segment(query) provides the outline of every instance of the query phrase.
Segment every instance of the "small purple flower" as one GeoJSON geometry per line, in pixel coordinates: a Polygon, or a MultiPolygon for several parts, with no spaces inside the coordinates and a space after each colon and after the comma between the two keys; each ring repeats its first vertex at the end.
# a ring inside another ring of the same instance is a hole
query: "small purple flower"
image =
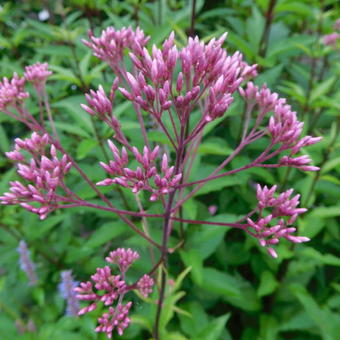
{"type": "Polygon", "coordinates": [[[10,192],[4,193],[0,198],[1,204],[8,205],[19,204],[27,210],[39,215],[40,219],[44,219],[50,211],[54,209],[58,201],[58,197],[56,193],[57,188],[63,184],[63,180],[65,176],[69,171],[71,167],[71,163],[66,155],[62,155],[61,159],[58,158],[55,146],[52,143],[48,155],[46,151],[49,141],[49,136],[45,134],[41,136],[34,132],[31,137],[24,140],[17,138],[14,151],[5,154],[6,156],[13,161],[17,162],[18,174],[24,179],[30,183],[27,186],[18,181],[11,181],[10,192]],[[29,161],[25,161],[24,155],[21,150],[27,151],[32,157],[29,161]]]}
{"type": "Polygon", "coordinates": [[[123,58],[124,51],[126,48],[132,51],[137,52],[141,50],[146,44],[150,38],[150,37],[144,35],[144,32],[138,28],[134,31],[131,27],[125,28],[124,26],[121,30],[116,30],[112,27],[108,27],[107,29],[103,30],[100,37],[95,37],[92,31],[89,31],[89,41],[83,40],[84,44],[93,50],[94,55],[100,59],[107,62],[114,70],[122,60],[123,58]]]}
{"type": "Polygon", "coordinates": [[[130,318],[128,316],[129,311],[132,305],[132,302],[129,302],[125,305],[119,304],[116,308],[110,307],[108,313],[104,313],[98,320],[99,326],[96,327],[96,332],[105,332],[107,336],[110,340],[112,337],[112,331],[116,328],[119,335],[123,334],[124,329],[128,327],[130,322],[130,318]]]}
{"type": "MultiPolygon", "coordinates": [[[[289,197],[293,194],[293,189],[288,190],[275,197],[277,186],[269,188],[265,185],[262,189],[261,185],[257,185],[257,190],[258,208],[261,216],[255,221],[249,218],[247,219],[248,225],[251,229],[250,234],[258,239],[261,246],[265,247],[274,245],[279,243],[280,238],[284,238],[293,243],[300,243],[309,241],[309,238],[301,236],[296,236],[292,235],[297,229],[293,227],[290,227],[295,221],[298,215],[307,211],[307,209],[298,207],[300,195],[297,195],[292,198],[289,197]],[[262,212],[264,208],[271,209],[271,213],[265,217],[262,216],[262,212]]],[[[268,247],[267,250],[270,255],[276,258],[277,256],[275,249],[268,247]]]]}
{"type": "Polygon", "coordinates": [[[161,165],[161,171],[158,170],[155,161],[158,155],[159,147],[157,146],[152,150],[146,147],[143,150],[143,154],[140,153],[137,148],[133,147],[132,150],[134,157],[141,166],[138,166],[136,171],[126,167],[129,162],[128,155],[124,146],[120,152],[113,142],[109,140],[108,143],[113,155],[114,159],[107,164],[101,161],[100,164],[107,173],[112,176],[115,176],[119,175],[121,177],[107,178],[97,183],[98,186],[108,186],[113,184],[117,184],[126,188],[130,188],[134,194],[142,190],[146,190],[151,192],[150,200],[154,201],[167,194],[181,181],[182,174],[175,174],[174,171],[175,170],[174,166],[169,167],[167,155],[163,154],[161,165]]]}
{"type": "Polygon", "coordinates": [[[142,278],[132,285],[128,286],[125,281],[125,276],[126,272],[132,263],[139,258],[139,253],[130,249],[119,248],[110,253],[106,260],[109,263],[117,265],[121,275],[114,275],[109,267],[98,268],[95,274],[90,277],[93,282],[89,281],[80,283],[80,285],[73,290],[77,293],[77,299],[85,301],[90,301],[89,305],[79,310],[78,315],[82,315],[95,310],[100,302],[109,307],[108,313],[104,313],[98,320],[97,332],[105,332],[108,338],[112,338],[112,332],[115,328],[120,336],[122,335],[125,328],[129,325],[130,321],[128,314],[133,302],[129,302],[125,305],[122,304],[125,294],[129,291],[137,288],[145,298],[152,291],[152,287],[154,283],[153,279],[149,276],[145,274],[142,278]],[[111,307],[116,303],[116,307],[111,307]]]}
{"type": "Polygon", "coordinates": [[[208,208],[209,214],[213,216],[214,215],[215,215],[218,209],[218,206],[216,205],[210,205],[208,208]]]}
{"type": "Polygon", "coordinates": [[[20,78],[15,72],[11,79],[4,77],[0,85],[0,110],[4,110],[9,106],[13,106],[20,105],[25,99],[29,97],[29,93],[24,90],[25,78],[20,78]]]}
{"type": "Polygon", "coordinates": [[[114,251],[110,252],[109,256],[105,258],[108,263],[110,263],[115,264],[119,266],[121,272],[124,273],[127,271],[130,266],[135,260],[139,259],[139,254],[131,249],[130,248],[126,249],[122,248],[119,248],[114,251]]]}
{"type": "Polygon", "coordinates": [[[138,281],[137,286],[137,287],[142,296],[147,297],[152,292],[152,288],[154,284],[154,280],[148,275],[146,274],[138,281]]]}
{"type": "Polygon", "coordinates": [[[37,284],[38,280],[38,278],[35,270],[35,266],[33,262],[31,261],[30,256],[30,252],[28,249],[26,242],[23,240],[21,240],[17,249],[18,252],[20,256],[19,260],[21,269],[25,272],[29,280],[29,285],[33,286],[37,284]]]}
{"type": "Polygon", "coordinates": [[[65,299],[67,303],[66,314],[70,316],[77,316],[79,311],[79,302],[77,298],[76,294],[74,290],[78,285],[78,283],[74,281],[73,282],[72,271],[68,270],[66,271],[61,272],[61,281],[59,285],[59,289],[61,296],[65,299]]]}
{"type": "Polygon", "coordinates": [[[25,67],[25,71],[24,75],[26,80],[30,82],[34,85],[38,92],[40,92],[46,82],[46,80],[52,73],[52,72],[48,70],[48,63],[43,63],[37,62],[37,63],[25,67]]]}

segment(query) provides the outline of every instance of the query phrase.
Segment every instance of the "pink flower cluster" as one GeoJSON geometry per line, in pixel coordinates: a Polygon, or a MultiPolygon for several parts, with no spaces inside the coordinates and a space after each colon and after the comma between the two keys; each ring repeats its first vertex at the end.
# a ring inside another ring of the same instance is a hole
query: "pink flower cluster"
{"type": "Polygon", "coordinates": [[[238,88],[241,95],[246,101],[247,105],[251,107],[258,106],[260,111],[255,124],[259,124],[267,113],[271,111],[273,112],[269,119],[268,131],[271,137],[272,145],[281,144],[280,151],[290,149],[290,155],[282,157],[279,162],[280,165],[295,167],[305,171],[318,171],[320,168],[310,165],[311,159],[306,155],[293,158],[292,156],[299,152],[304,147],[309,146],[318,142],[323,138],[321,137],[316,137],[306,136],[300,139],[304,123],[297,120],[296,112],[292,111],[291,106],[287,104],[285,98],[280,98],[276,92],[272,93],[264,84],[261,89],[248,81],[246,89],[238,88]]]}
{"type": "Polygon", "coordinates": [[[161,196],[169,193],[180,182],[182,175],[180,174],[174,175],[174,166],[169,167],[166,154],[163,154],[161,165],[161,171],[162,175],[159,174],[155,162],[160,148],[157,145],[152,151],[145,146],[142,154],[134,147],[132,148],[132,152],[135,158],[141,166],[140,168],[139,165],[135,171],[125,166],[129,163],[128,155],[124,146],[120,154],[119,150],[110,139],[108,143],[115,159],[107,164],[101,162],[100,164],[107,173],[113,176],[119,175],[121,177],[107,178],[102,181],[97,183],[97,185],[104,186],[115,184],[128,188],[131,188],[133,193],[137,193],[141,190],[146,190],[152,193],[150,197],[150,201],[155,201],[161,196]]]}
{"type": "MultiPolygon", "coordinates": [[[[290,198],[293,192],[293,188],[282,193],[275,197],[277,186],[275,185],[269,189],[267,186],[262,187],[257,184],[257,195],[258,203],[259,217],[256,222],[249,218],[247,219],[248,225],[253,231],[248,232],[259,240],[260,245],[264,247],[278,244],[280,238],[284,238],[294,243],[300,243],[309,241],[309,238],[305,237],[292,235],[297,229],[293,227],[289,227],[296,221],[298,215],[308,211],[304,208],[298,208],[300,195],[296,195],[292,198],[290,198]],[[271,209],[271,213],[265,217],[263,217],[263,209],[271,209]],[[275,224],[273,227],[270,223],[275,224]]],[[[266,249],[270,255],[276,258],[277,256],[276,250],[270,247],[266,249]]]]}
{"type": "Polygon", "coordinates": [[[56,192],[58,186],[62,186],[64,177],[71,168],[71,164],[68,160],[66,155],[63,155],[61,159],[58,159],[56,147],[52,144],[49,151],[50,155],[45,152],[49,143],[49,135],[45,134],[41,136],[34,132],[31,137],[24,140],[17,138],[15,141],[15,147],[13,151],[6,153],[8,158],[17,163],[18,169],[18,174],[24,179],[32,184],[25,185],[18,181],[14,181],[10,182],[11,186],[9,192],[0,197],[1,203],[6,205],[13,204],[19,204],[24,208],[39,215],[40,219],[44,219],[51,210],[54,210],[60,200],[56,192]],[[30,161],[25,161],[25,152],[31,155],[30,161]],[[36,203],[37,207],[28,203],[36,203]]]}
{"type": "Polygon", "coordinates": [[[104,259],[109,263],[114,264],[118,266],[121,273],[126,273],[130,266],[135,260],[139,259],[139,254],[131,249],[129,249],[119,248],[114,251],[110,252],[109,256],[104,259]]]}
{"type": "MultiPolygon", "coordinates": [[[[340,36],[340,34],[337,32],[333,32],[331,33],[323,36],[323,37],[322,41],[325,46],[330,46],[334,48],[335,48],[338,40],[339,40],[340,36]]],[[[338,18],[335,22],[333,27],[335,31],[336,30],[340,30],[340,18],[338,18]]]]}
{"type": "Polygon", "coordinates": [[[135,250],[119,248],[110,253],[106,260],[109,263],[115,264],[119,267],[120,275],[113,275],[110,268],[106,266],[103,268],[97,268],[97,271],[91,278],[95,285],[89,281],[80,283],[79,287],[76,287],[75,290],[78,294],[77,299],[87,301],[94,301],[89,305],[81,309],[79,315],[95,310],[99,302],[103,302],[105,306],[109,306],[109,312],[104,314],[98,318],[99,325],[96,329],[97,332],[104,332],[111,339],[113,330],[117,329],[118,334],[122,335],[125,328],[129,326],[130,320],[128,314],[133,302],[129,302],[123,305],[122,301],[126,293],[133,289],[138,289],[142,295],[146,297],[151,293],[154,283],[153,279],[146,274],[138,281],[134,284],[129,286],[126,284],[125,277],[126,272],[132,263],[139,258],[139,254],[135,250]],[[111,306],[117,301],[116,308],[111,306]],[[94,289],[98,290],[95,293],[94,289]]]}
{"type": "Polygon", "coordinates": [[[335,47],[338,39],[340,38],[340,34],[336,32],[331,32],[333,33],[328,34],[323,37],[323,44],[327,46],[330,46],[335,47]]]}
{"type": "Polygon", "coordinates": [[[47,78],[52,74],[52,72],[48,70],[48,65],[47,63],[43,63],[37,62],[37,63],[25,67],[25,71],[24,75],[26,80],[34,84],[34,85],[37,89],[39,92],[41,90],[45,83],[47,78]]]}
{"type": "Polygon", "coordinates": [[[9,106],[16,106],[22,104],[23,100],[29,97],[29,93],[25,91],[24,87],[25,83],[25,78],[20,78],[15,72],[11,79],[4,77],[0,85],[0,110],[4,110],[9,106]]]}
{"type": "Polygon", "coordinates": [[[174,36],[172,32],[169,37],[164,43],[162,50],[153,45],[151,56],[146,48],[135,51],[129,54],[134,64],[136,71],[134,75],[127,73],[127,81],[131,91],[124,87],[119,88],[120,92],[129,100],[133,101],[149,113],[158,118],[173,105],[177,108],[179,120],[185,121],[200,98],[207,92],[203,113],[203,120],[210,121],[223,115],[233,100],[232,95],[247,77],[256,75],[256,65],[248,66],[242,59],[242,55],[238,51],[230,57],[222,46],[227,34],[217,40],[212,39],[207,45],[197,38],[189,38],[188,43],[180,52],[174,43],[174,36]],[[173,92],[172,84],[176,79],[176,93],[173,92]],[[174,72],[177,65],[180,70],[176,77],[174,72]]]}
{"type": "Polygon", "coordinates": [[[94,36],[92,31],[89,31],[89,37],[90,41],[84,40],[83,41],[84,44],[93,50],[93,54],[100,59],[106,62],[115,70],[117,66],[122,60],[124,51],[127,47],[130,50],[139,50],[143,48],[147,43],[150,37],[144,35],[144,32],[138,28],[134,31],[131,27],[125,28],[125,27],[120,30],[115,30],[114,27],[108,27],[107,29],[102,31],[101,36],[97,38],[94,36]]]}
{"type": "Polygon", "coordinates": [[[111,127],[115,134],[114,138],[120,142],[124,144],[128,143],[121,129],[120,124],[116,118],[113,113],[113,102],[115,97],[115,93],[118,87],[119,80],[120,79],[116,78],[112,85],[109,97],[106,94],[102,86],[100,84],[97,91],[91,90],[89,94],[84,94],[89,105],[81,104],[81,106],[86,112],[92,116],[97,116],[100,120],[104,121],[107,125],[111,127]]]}
{"type": "Polygon", "coordinates": [[[149,275],[145,274],[137,283],[137,287],[142,296],[146,297],[152,292],[152,288],[154,284],[154,281],[149,275]]]}

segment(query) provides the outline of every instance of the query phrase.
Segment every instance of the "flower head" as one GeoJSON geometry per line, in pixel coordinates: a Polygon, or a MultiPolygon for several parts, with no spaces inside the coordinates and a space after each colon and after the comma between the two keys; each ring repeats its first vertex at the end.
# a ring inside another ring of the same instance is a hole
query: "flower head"
{"type": "Polygon", "coordinates": [[[116,308],[110,307],[108,313],[104,313],[98,320],[99,326],[96,327],[96,332],[102,332],[106,333],[107,337],[111,339],[113,330],[116,328],[119,335],[123,334],[124,329],[128,327],[130,322],[130,318],[128,316],[129,311],[132,305],[132,302],[129,302],[125,305],[119,304],[116,308]]]}
{"type": "Polygon", "coordinates": [[[15,72],[11,79],[4,77],[0,85],[0,110],[4,110],[9,106],[13,106],[20,105],[23,101],[25,99],[29,97],[29,93],[24,90],[25,78],[20,78],[15,72]]]}
{"type": "Polygon", "coordinates": [[[146,297],[152,292],[152,288],[154,284],[154,280],[148,275],[146,274],[138,281],[137,286],[138,289],[143,296],[146,297]]]}
{"type": "Polygon", "coordinates": [[[109,27],[102,32],[100,37],[95,37],[92,31],[89,31],[89,41],[83,40],[84,44],[93,50],[94,55],[100,59],[107,62],[111,67],[115,69],[122,60],[124,51],[126,48],[133,51],[137,51],[141,49],[145,46],[149,39],[149,37],[145,36],[143,31],[138,27],[135,31],[130,27],[126,28],[124,27],[119,30],[115,30],[114,27],[109,27]]]}
{"type": "Polygon", "coordinates": [[[50,211],[54,210],[58,203],[59,199],[56,193],[57,188],[63,184],[63,179],[70,169],[71,165],[66,155],[62,155],[61,159],[58,158],[55,146],[52,144],[49,149],[49,155],[46,151],[49,141],[49,136],[45,134],[41,136],[34,132],[31,137],[24,140],[17,138],[15,141],[15,147],[13,151],[5,154],[8,158],[17,163],[18,170],[17,171],[20,176],[29,183],[26,185],[18,181],[11,181],[10,191],[0,197],[1,204],[8,205],[19,204],[27,210],[39,215],[40,219],[44,219],[50,211]],[[26,161],[26,157],[27,153],[31,155],[30,159],[26,161]]]}
{"type": "Polygon", "coordinates": [[[339,40],[340,34],[336,32],[334,32],[329,34],[328,34],[323,37],[323,44],[327,46],[331,46],[334,47],[336,45],[338,38],[339,40]]]}
{"type": "Polygon", "coordinates": [[[106,306],[109,306],[108,312],[105,312],[102,316],[98,318],[98,326],[96,329],[97,332],[105,332],[108,338],[111,338],[113,330],[116,329],[119,335],[122,335],[125,328],[129,325],[130,321],[128,314],[133,302],[127,302],[124,306],[122,303],[124,296],[131,290],[137,288],[143,296],[147,296],[152,291],[153,279],[147,275],[145,275],[133,285],[127,285],[125,279],[126,272],[130,266],[140,256],[137,252],[130,249],[119,248],[110,253],[106,260],[108,263],[117,264],[121,275],[114,275],[109,267],[98,268],[95,274],[90,277],[92,281],[82,282],[79,286],[74,289],[79,300],[90,301],[89,305],[81,309],[77,314],[80,315],[90,312],[96,309],[100,301],[106,306]],[[115,303],[116,307],[112,307],[115,303]]]}
{"type": "Polygon", "coordinates": [[[44,86],[45,83],[47,78],[52,74],[52,72],[48,70],[48,63],[43,63],[37,62],[37,63],[25,67],[25,71],[24,75],[26,80],[34,84],[35,87],[39,90],[41,90],[42,86],[44,86]]]}
{"type": "Polygon", "coordinates": [[[261,216],[255,221],[249,218],[247,220],[251,235],[257,238],[261,246],[266,247],[269,254],[273,257],[277,257],[276,251],[271,246],[279,243],[280,238],[284,238],[294,243],[300,243],[309,241],[309,238],[301,236],[292,235],[297,229],[291,226],[295,221],[298,215],[308,211],[304,208],[298,208],[300,195],[296,195],[292,198],[290,198],[293,192],[293,189],[288,190],[276,196],[275,194],[277,186],[269,188],[265,185],[262,189],[261,185],[257,185],[257,190],[258,208],[261,216]],[[271,213],[263,218],[262,214],[263,209],[270,209],[271,213]]]}
{"type": "Polygon", "coordinates": [[[181,174],[175,174],[174,170],[175,170],[174,166],[169,167],[167,155],[163,153],[160,172],[157,168],[155,161],[158,154],[159,148],[157,145],[152,151],[148,147],[144,147],[142,155],[134,146],[132,150],[134,157],[141,166],[138,166],[135,171],[125,166],[129,164],[128,154],[124,146],[120,152],[113,142],[108,141],[109,146],[113,154],[114,160],[110,161],[108,165],[103,162],[99,163],[107,173],[112,176],[120,176],[113,178],[107,178],[97,183],[97,185],[104,186],[115,184],[128,188],[131,188],[133,193],[137,193],[141,190],[145,190],[151,192],[150,200],[155,201],[160,197],[169,193],[179,183],[182,176],[181,174]]]}

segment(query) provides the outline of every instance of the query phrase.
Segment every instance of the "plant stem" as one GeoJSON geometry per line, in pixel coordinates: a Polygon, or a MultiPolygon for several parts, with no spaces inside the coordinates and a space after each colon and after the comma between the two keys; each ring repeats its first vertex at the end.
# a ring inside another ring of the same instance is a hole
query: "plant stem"
{"type": "Polygon", "coordinates": [[[270,0],[269,6],[267,11],[265,15],[266,17],[265,27],[259,44],[259,54],[260,58],[265,56],[268,45],[268,41],[270,32],[271,25],[273,20],[274,8],[276,4],[276,0],[270,0]]]}
{"type": "MultiPolygon", "coordinates": [[[[160,340],[159,328],[162,308],[165,296],[166,280],[166,271],[167,263],[168,241],[170,234],[172,220],[171,222],[172,207],[176,193],[177,189],[176,187],[169,195],[168,201],[166,205],[164,217],[163,232],[162,244],[161,249],[161,257],[164,267],[161,272],[161,284],[158,301],[156,315],[154,330],[154,334],[155,340],[160,340]]],[[[183,159],[183,155],[185,151],[184,138],[185,140],[185,128],[183,125],[181,126],[180,139],[176,160],[175,169],[174,173],[177,174],[179,173],[183,159]]]]}
{"type": "Polygon", "coordinates": [[[191,25],[190,29],[189,36],[194,37],[195,33],[195,27],[196,11],[196,0],[192,0],[192,4],[191,19],[191,25]]]}
{"type": "MultiPolygon", "coordinates": [[[[167,261],[167,244],[169,235],[169,231],[171,219],[170,220],[171,214],[171,209],[175,194],[175,189],[170,195],[166,208],[165,217],[164,216],[163,237],[161,251],[161,259],[165,266],[167,261]]],[[[166,281],[166,273],[164,269],[162,269],[161,274],[161,284],[158,302],[157,307],[156,317],[154,330],[154,334],[155,340],[160,340],[159,329],[160,320],[163,303],[165,295],[166,281]]]]}
{"type": "MultiPolygon", "coordinates": [[[[306,92],[306,101],[302,111],[302,121],[304,118],[305,114],[309,111],[310,105],[311,94],[314,86],[314,82],[316,73],[317,59],[314,55],[314,51],[311,57],[311,70],[309,79],[306,92]]],[[[318,44],[321,34],[323,18],[322,14],[320,14],[317,27],[316,36],[314,43],[314,48],[319,45],[318,44]]],[[[321,8],[323,0],[321,0],[321,8]]]]}
{"type": "Polygon", "coordinates": [[[270,144],[263,153],[259,156],[251,163],[242,167],[225,172],[221,174],[217,175],[216,174],[236,156],[243,148],[248,142],[247,137],[234,151],[224,162],[222,162],[220,166],[207,177],[204,179],[189,183],[186,183],[180,186],[181,187],[193,185],[198,183],[198,186],[190,192],[187,196],[182,199],[178,201],[173,211],[175,211],[186,201],[190,198],[207,182],[219,178],[230,175],[249,168],[257,166],[264,166],[260,164],[260,163],[278,154],[282,149],[280,148],[268,155],[268,153],[273,146],[274,145],[270,144]]]}
{"type": "Polygon", "coordinates": [[[186,219],[175,217],[171,217],[172,220],[178,221],[191,224],[211,225],[222,226],[231,227],[241,229],[246,229],[248,226],[249,225],[237,223],[231,223],[215,222],[211,221],[195,220],[186,219]]]}

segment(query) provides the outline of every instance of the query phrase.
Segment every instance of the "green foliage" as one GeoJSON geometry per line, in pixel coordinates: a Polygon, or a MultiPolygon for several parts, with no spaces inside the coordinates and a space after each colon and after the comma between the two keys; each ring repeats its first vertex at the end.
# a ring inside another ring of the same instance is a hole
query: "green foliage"
{"type": "MultiPolygon", "coordinates": [[[[267,31],[269,1],[201,1],[196,2],[195,32],[203,39],[228,31],[228,52],[240,50],[248,62],[259,64],[258,85],[266,84],[287,98],[304,121],[306,133],[324,136],[323,142],[308,151],[322,171],[316,174],[303,174],[294,170],[256,168],[239,175],[222,178],[207,184],[183,207],[184,218],[224,222],[232,222],[243,216],[254,203],[254,183],[277,184],[282,188],[293,187],[302,195],[302,204],[310,209],[297,223],[300,234],[313,238],[309,244],[293,247],[283,244],[279,247],[279,260],[273,260],[241,231],[219,226],[174,223],[174,232],[170,240],[172,246],[181,245],[180,251],[169,255],[169,281],[161,320],[162,340],[253,340],[310,339],[337,340],[340,334],[339,321],[340,299],[339,270],[340,234],[339,230],[340,164],[339,114],[340,84],[339,44],[336,50],[322,45],[322,36],[331,32],[335,20],[340,17],[339,3],[331,1],[304,0],[300,1],[288,0],[277,1],[272,14],[273,19],[267,31]],[[208,207],[218,205],[216,216],[210,216],[208,207]]],[[[81,42],[90,26],[97,32],[110,25],[118,27],[139,25],[157,45],[174,29],[178,45],[182,45],[191,29],[191,7],[187,1],[117,1],[109,0],[32,1],[2,1],[0,5],[0,71],[3,76],[22,71],[24,66],[35,61],[48,61],[54,73],[48,86],[54,116],[58,116],[56,126],[64,143],[93,181],[100,180],[102,172],[98,164],[106,155],[96,137],[98,130],[104,139],[112,137],[112,132],[84,113],[79,104],[85,102],[83,93],[101,84],[108,90],[113,80],[107,67],[91,55],[81,42]],[[46,8],[50,17],[39,21],[39,13],[46,8]]],[[[44,222],[16,206],[7,206],[0,209],[0,338],[4,340],[68,340],[105,339],[94,331],[97,315],[87,315],[79,319],[64,316],[64,302],[57,291],[61,270],[72,269],[77,280],[87,280],[111,249],[123,246],[136,248],[142,255],[131,275],[131,279],[151,269],[153,260],[145,243],[108,212],[81,208],[73,208],[57,212],[44,222]],[[27,287],[27,279],[19,267],[16,249],[21,239],[26,239],[37,267],[39,282],[37,287],[27,287]]],[[[200,179],[211,172],[226,156],[230,155],[239,136],[243,109],[236,100],[226,116],[213,122],[205,131],[205,139],[198,149],[199,155],[193,165],[192,181],[200,179]]],[[[0,113],[0,193],[6,191],[8,181],[15,179],[15,172],[4,155],[15,137],[24,137],[27,131],[18,123],[0,113]]],[[[151,339],[156,306],[157,291],[133,309],[132,324],[121,339],[151,339]]],[[[142,145],[141,133],[130,103],[119,98],[114,114],[122,119],[124,131],[135,145],[142,145]]],[[[106,191],[116,207],[123,208],[125,204],[137,209],[133,197],[124,191],[126,202],[122,201],[118,191],[106,191]]],[[[96,203],[95,193],[75,179],[73,184],[78,193],[96,203]]],[[[240,157],[240,163],[252,160],[261,147],[253,145],[240,157]]],[[[149,213],[162,212],[162,207],[156,204],[151,206],[145,197],[140,198],[149,213]]],[[[161,239],[160,221],[152,221],[153,238],[161,239]]],[[[150,133],[151,141],[164,142],[164,136],[156,130],[150,133]]],[[[38,115],[37,103],[33,98],[30,104],[38,115]]]]}

